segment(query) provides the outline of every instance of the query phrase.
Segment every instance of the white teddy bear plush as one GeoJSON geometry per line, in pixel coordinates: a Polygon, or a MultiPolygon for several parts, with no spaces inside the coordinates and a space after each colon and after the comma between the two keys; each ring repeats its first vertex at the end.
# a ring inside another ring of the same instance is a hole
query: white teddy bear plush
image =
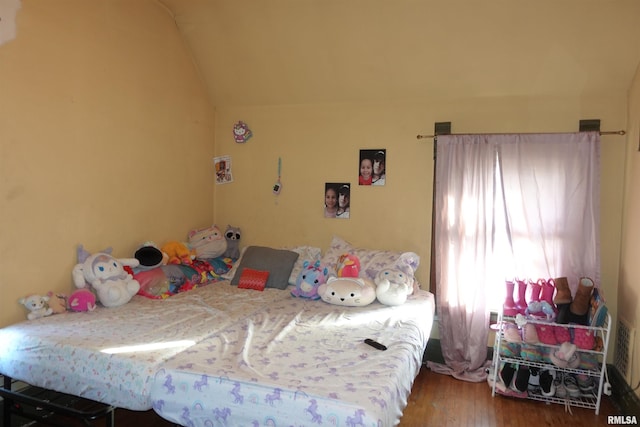
{"type": "Polygon", "coordinates": [[[413,293],[413,278],[399,270],[395,269],[386,269],[380,271],[377,275],[375,280],[376,286],[376,296],[379,302],[385,305],[393,306],[403,304],[407,299],[407,297],[413,293]]]}
{"type": "Polygon", "coordinates": [[[43,317],[49,316],[53,314],[53,310],[48,307],[47,303],[49,300],[49,296],[30,295],[23,298],[19,299],[19,303],[25,306],[29,311],[27,318],[30,320],[34,320],[43,317]]]}

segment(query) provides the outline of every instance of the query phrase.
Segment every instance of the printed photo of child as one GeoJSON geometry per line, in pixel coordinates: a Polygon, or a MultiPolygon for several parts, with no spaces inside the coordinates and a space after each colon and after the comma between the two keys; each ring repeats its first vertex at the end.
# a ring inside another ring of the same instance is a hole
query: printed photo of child
{"type": "Polygon", "coordinates": [[[364,150],[360,150],[358,175],[359,179],[359,185],[385,185],[386,177],[385,158],[386,160],[386,149],[368,149],[364,150]]]}

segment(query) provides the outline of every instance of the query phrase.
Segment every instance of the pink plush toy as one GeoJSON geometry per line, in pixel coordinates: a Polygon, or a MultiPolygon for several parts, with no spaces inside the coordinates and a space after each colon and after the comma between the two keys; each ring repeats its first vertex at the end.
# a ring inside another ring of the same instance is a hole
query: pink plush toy
{"type": "Polygon", "coordinates": [[[96,297],[89,289],[83,288],[75,291],[69,296],[68,301],[68,305],[71,310],[78,312],[82,312],[93,311],[96,307],[96,297]]]}
{"type": "Polygon", "coordinates": [[[356,278],[359,277],[360,267],[360,262],[357,256],[346,253],[340,256],[338,262],[337,273],[338,277],[352,277],[356,278]]]}

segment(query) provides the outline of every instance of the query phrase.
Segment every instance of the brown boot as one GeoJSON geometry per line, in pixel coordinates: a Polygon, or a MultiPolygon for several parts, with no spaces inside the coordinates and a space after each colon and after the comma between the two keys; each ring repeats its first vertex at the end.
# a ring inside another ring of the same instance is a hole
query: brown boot
{"type": "Polygon", "coordinates": [[[569,286],[568,281],[566,277],[560,277],[554,279],[556,289],[556,293],[553,299],[554,304],[559,305],[564,304],[568,304],[572,302],[571,292],[569,286]]]}
{"type": "Polygon", "coordinates": [[[579,285],[572,303],[571,303],[569,308],[571,313],[575,315],[582,316],[588,313],[589,306],[591,297],[594,287],[593,281],[589,278],[584,277],[579,280],[579,285]]]}

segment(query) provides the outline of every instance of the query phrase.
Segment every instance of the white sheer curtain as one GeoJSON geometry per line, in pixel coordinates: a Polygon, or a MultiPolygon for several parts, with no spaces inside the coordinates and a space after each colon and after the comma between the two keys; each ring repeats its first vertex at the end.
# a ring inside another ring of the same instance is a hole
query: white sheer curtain
{"type": "Polygon", "coordinates": [[[435,275],[440,336],[445,365],[430,363],[431,369],[470,381],[481,381],[485,379],[486,354],[490,309],[500,308],[505,294],[505,279],[568,277],[575,287],[578,277],[589,276],[599,283],[599,168],[600,136],[596,131],[571,134],[535,134],[459,135],[438,136],[437,143],[435,206],[435,275]]]}

